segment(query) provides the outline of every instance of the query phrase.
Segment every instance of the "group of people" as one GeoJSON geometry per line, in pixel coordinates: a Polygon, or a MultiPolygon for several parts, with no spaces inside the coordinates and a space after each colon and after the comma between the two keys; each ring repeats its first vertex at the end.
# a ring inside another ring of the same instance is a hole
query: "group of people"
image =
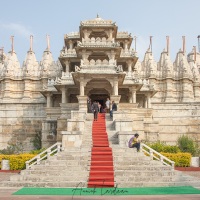
{"type": "MultiPolygon", "coordinates": [[[[108,97],[105,103],[105,107],[103,109],[103,106],[97,101],[95,101],[92,103],[90,98],[88,97],[87,103],[88,107],[88,112],[91,113],[91,112],[94,113],[94,121],[97,121],[98,117],[98,113],[110,113],[110,119],[113,119],[113,112],[116,111],[117,111],[117,104],[113,101],[111,101],[108,97]]],[[[137,133],[135,133],[133,137],[131,137],[128,144],[129,148],[136,148],[139,153],[140,150],[140,143],[139,138],[138,140],[139,134],[137,133]]]]}
{"type": "Polygon", "coordinates": [[[98,101],[94,101],[93,104],[91,100],[88,96],[87,102],[87,106],[89,114],[90,113],[94,113],[94,121],[97,121],[98,113],[110,113],[110,119],[113,119],[113,111],[117,111],[117,104],[113,101],[111,101],[108,97],[105,103],[105,107],[103,107],[98,101]]]}

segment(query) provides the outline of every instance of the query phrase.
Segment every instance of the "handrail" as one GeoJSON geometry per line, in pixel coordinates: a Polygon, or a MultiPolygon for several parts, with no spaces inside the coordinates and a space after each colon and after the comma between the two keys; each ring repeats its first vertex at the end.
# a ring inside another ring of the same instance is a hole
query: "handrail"
{"type": "Polygon", "coordinates": [[[59,142],[56,143],[50,147],[34,157],[28,161],[26,161],[26,169],[30,169],[31,167],[32,166],[38,164],[40,164],[40,161],[46,159],[47,157],[47,159],[53,154],[57,152],[57,153],[61,151],[61,146],[63,145],[59,142]]]}
{"type": "Polygon", "coordinates": [[[141,143],[141,150],[151,157],[152,159],[155,158],[155,159],[160,161],[165,165],[173,167],[171,168],[174,169],[175,163],[175,162],[169,159],[156,151],[145,144],[143,143],[141,143]]]}

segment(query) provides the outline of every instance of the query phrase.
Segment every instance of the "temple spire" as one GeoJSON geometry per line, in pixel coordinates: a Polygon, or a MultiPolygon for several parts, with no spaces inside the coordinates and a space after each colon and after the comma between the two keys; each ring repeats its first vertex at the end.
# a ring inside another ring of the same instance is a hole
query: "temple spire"
{"type": "Polygon", "coordinates": [[[0,62],[3,62],[4,58],[4,47],[1,47],[0,50],[0,62]]]}
{"type": "Polygon", "coordinates": [[[11,54],[13,54],[14,50],[14,36],[11,36],[11,54]]]}
{"type": "Polygon", "coordinates": [[[154,36],[150,36],[150,41],[149,48],[152,54],[152,37],[154,36]]]}
{"type": "Polygon", "coordinates": [[[193,46],[194,50],[194,63],[196,63],[196,53],[197,55],[196,50],[196,46],[193,46]]]}
{"type": "Polygon", "coordinates": [[[183,50],[182,48],[183,52],[183,55],[185,55],[185,36],[182,36],[183,46],[183,50]]]}
{"type": "Polygon", "coordinates": [[[33,51],[33,35],[30,35],[30,51],[33,51]]]}
{"type": "Polygon", "coordinates": [[[50,42],[49,35],[46,35],[47,45],[47,50],[50,51],[50,42]]]}
{"type": "Polygon", "coordinates": [[[167,48],[167,55],[169,55],[169,36],[166,36],[167,48]]]}
{"type": "Polygon", "coordinates": [[[135,48],[135,53],[136,51],[136,42],[137,38],[138,37],[134,36],[135,48]]]}

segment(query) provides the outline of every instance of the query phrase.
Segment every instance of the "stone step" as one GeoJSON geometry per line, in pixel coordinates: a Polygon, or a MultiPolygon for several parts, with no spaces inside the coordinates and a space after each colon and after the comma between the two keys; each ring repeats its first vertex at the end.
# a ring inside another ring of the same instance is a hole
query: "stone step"
{"type": "MultiPolygon", "coordinates": [[[[56,163],[59,167],[59,165],[64,165],[64,164],[68,166],[84,166],[88,165],[88,162],[90,161],[84,160],[81,161],[77,160],[66,160],[62,159],[64,160],[59,160],[59,162],[56,162],[56,163]]],[[[46,164],[53,165],[51,164],[55,165],[55,162],[54,160],[48,160],[47,159],[46,164]]]]}
{"type": "Polygon", "coordinates": [[[87,187],[87,181],[83,180],[79,180],[77,181],[65,181],[59,182],[55,181],[51,182],[38,182],[24,181],[12,182],[10,181],[0,182],[0,187],[59,187],[63,188],[72,187],[87,187]]]}
{"type": "Polygon", "coordinates": [[[162,177],[158,175],[156,176],[151,177],[147,176],[136,176],[128,177],[126,176],[118,178],[115,178],[115,180],[117,183],[121,183],[125,182],[123,183],[134,182],[138,183],[143,182],[154,182],[152,181],[157,182],[172,182],[173,180],[172,176],[162,176],[162,177]]]}
{"type": "Polygon", "coordinates": [[[116,165],[115,168],[115,174],[119,176],[123,176],[126,172],[126,174],[130,174],[131,176],[132,172],[134,176],[135,173],[141,172],[140,173],[145,171],[150,172],[154,172],[159,171],[159,170],[163,172],[166,171],[171,171],[171,169],[167,167],[163,166],[156,166],[158,167],[152,166],[144,166],[146,167],[140,166],[135,166],[131,169],[126,171],[125,169],[119,170],[116,169],[116,165]]]}
{"type": "Polygon", "coordinates": [[[62,174],[64,175],[41,175],[39,176],[34,174],[24,175],[18,176],[20,175],[16,176],[18,175],[14,176],[11,176],[10,179],[12,181],[28,181],[37,182],[41,182],[48,181],[46,182],[62,181],[60,182],[65,181],[75,181],[82,180],[86,181],[88,178],[88,173],[83,173],[85,174],[73,175],[73,176],[69,174],[68,175],[62,174]]]}
{"type": "Polygon", "coordinates": [[[58,156],[55,160],[79,160],[83,161],[84,160],[88,160],[90,157],[90,155],[85,156],[81,156],[69,155],[63,155],[62,157],[58,156]]]}
{"type": "MultiPolygon", "coordinates": [[[[70,167],[68,166],[64,163],[59,163],[59,165],[55,163],[53,163],[53,165],[46,164],[42,165],[36,165],[31,167],[31,170],[56,170],[60,171],[65,170],[70,170],[70,167]]],[[[84,165],[80,165],[78,166],[71,166],[71,170],[74,169],[72,170],[77,171],[84,170],[82,169],[88,170],[88,166],[87,165],[83,166],[84,165]]],[[[22,170],[21,172],[23,172],[22,170]]]]}
{"type": "Polygon", "coordinates": [[[54,170],[48,169],[41,171],[43,170],[28,170],[24,171],[21,175],[29,175],[27,174],[31,175],[29,174],[40,175],[51,175],[60,176],[62,173],[62,176],[66,175],[67,177],[67,175],[72,176],[79,176],[81,174],[88,173],[88,166],[84,167],[83,168],[78,170],[78,171],[73,170],[73,169],[72,167],[70,171],[69,169],[63,170],[54,170]],[[83,173],[80,173],[81,172],[83,173]]]}
{"type": "Polygon", "coordinates": [[[191,183],[187,184],[189,183],[179,182],[173,182],[175,181],[169,182],[156,182],[153,181],[149,182],[137,182],[139,183],[135,182],[116,182],[117,187],[121,187],[125,188],[132,187],[165,187],[170,186],[168,187],[173,186],[191,186],[191,185],[195,186],[199,186],[199,182],[194,181],[196,182],[191,183]]]}

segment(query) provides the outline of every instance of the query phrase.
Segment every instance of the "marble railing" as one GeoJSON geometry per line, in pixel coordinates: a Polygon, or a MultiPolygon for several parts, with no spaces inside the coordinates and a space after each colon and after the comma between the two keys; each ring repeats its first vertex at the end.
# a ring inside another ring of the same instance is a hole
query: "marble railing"
{"type": "Polygon", "coordinates": [[[109,60],[109,61],[105,59],[102,61],[99,59],[95,61],[96,60],[91,59],[90,61],[88,60],[83,60],[85,61],[81,60],[81,67],[88,66],[96,66],[94,65],[103,66],[109,66],[107,65],[111,66],[115,65],[116,67],[116,60],[109,60]]]}
{"type": "Polygon", "coordinates": [[[127,32],[118,32],[117,34],[117,38],[126,38],[130,37],[130,34],[127,32]]]}
{"type": "Polygon", "coordinates": [[[34,157],[28,161],[26,161],[26,169],[30,169],[33,165],[39,165],[42,160],[45,160],[51,158],[49,157],[55,155],[61,151],[62,144],[59,142],[58,142],[56,143],[50,147],[34,157]]]}
{"type": "Polygon", "coordinates": [[[118,42],[106,40],[106,38],[101,38],[103,39],[99,38],[94,39],[96,38],[94,38],[90,38],[92,39],[85,40],[83,39],[81,43],[79,40],[78,45],[79,46],[98,46],[102,47],[104,46],[109,47],[107,46],[112,47],[119,47],[120,45],[118,42]]]}
{"type": "Polygon", "coordinates": [[[69,38],[80,38],[80,33],[78,32],[70,32],[72,33],[65,34],[65,39],[66,37],[69,38]]]}
{"type": "Polygon", "coordinates": [[[77,57],[77,55],[75,49],[66,49],[66,48],[60,52],[60,57],[77,57]]]}
{"type": "Polygon", "coordinates": [[[141,148],[142,152],[143,152],[149,156],[150,156],[152,160],[154,159],[159,161],[163,164],[167,166],[171,166],[171,167],[173,170],[175,166],[175,162],[169,159],[156,151],[143,143],[141,143],[141,148]]]}
{"type": "Polygon", "coordinates": [[[120,57],[134,57],[135,55],[135,51],[134,50],[130,50],[126,49],[128,50],[123,49],[121,52],[120,57]]]}
{"type": "Polygon", "coordinates": [[[82,72],[86,71],[86,72],[90,73],[91,72],[95,72],[93,71],[101,73],[110,72],[115,72],[116,74],[116,66],[112,65],[113,66],[107,65],[108,66],[104,65],[89,65],[81,67],[79,71],[82,72]]]}
{"type": "Polygon", "coordinates": [[[110,20],[89,20],[87,21],[81,21],[81,25],[84,25],[82,26],[86,25],[86,26],[90,25],[94,25],[98,26],[101,25],[106,26],[104,25],[109,25],[109,26],[114,24],[116,23],[114,23],[110,20]]]}

